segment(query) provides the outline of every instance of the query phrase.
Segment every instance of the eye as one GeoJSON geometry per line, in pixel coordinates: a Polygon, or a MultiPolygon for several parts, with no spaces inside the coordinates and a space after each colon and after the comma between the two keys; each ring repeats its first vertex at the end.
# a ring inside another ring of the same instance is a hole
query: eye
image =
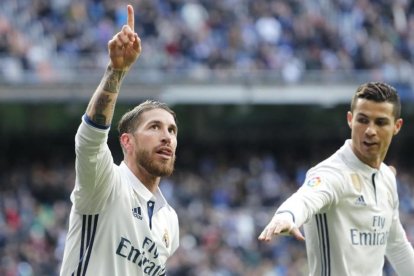
{"type": "Polygon", "coordinates": [[[160,128],[158,124],[154,124],[150,126],[151,129],[158,130],[160,128]]]}
{"type": "Polygon", "coordinates": [[[358,117],[357,119],[357,123],[358,122],[362,124],[366,124],[370,122],[369,121],[367,118],[363,117],[358,117]]]}
{"type": "Polygon", "coordinates": [[[177,132],[177,128],[174,126],[172,126],[168,128],[169,133],[176,134],[177,132]]]}
{"type": "Polygon", "coordinates": [[[379,126],[384,126],[388,125],[389,121],[385,119],[380,119],[376,121],[376,124],[379,126]]]}

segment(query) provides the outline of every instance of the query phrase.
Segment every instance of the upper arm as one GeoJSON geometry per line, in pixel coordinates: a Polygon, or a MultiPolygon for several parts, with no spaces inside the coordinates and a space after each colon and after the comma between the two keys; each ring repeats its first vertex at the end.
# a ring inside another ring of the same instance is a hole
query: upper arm
{"type": "Polygon", "coordinates": [[[390,192],[393,196],[393,213],[391,226],[389,232],[387,243],[386,251],[386,255],[395,270],[397,271],[398,275],[411,275],[414,270],[414,251],[401,222],[399,212],[399,200],[397,191],[397,187],[395,175],[388,174],[391,179],[392,183],[392,187],[390,188],[390,192]]]}
{"type": "Polygon", "coordinates": [[[388,238],[387,243],[386,252],[386,256],[395,270],[397,271],[398,275],[411,275],[414,270],[414,251],[412,246],[408,239],[406,234],[400,221],[397,216],[393,221],[388,238]]]}
{"type": "Polygon", "coordinates": [[[306,178],[303,184],[299,190],[303,197],[314,203],[315,208],[319,210],[324,208],[328,208],[332,205],[337,204],[344,190],[344,184],[345,180],[342,174],[339,173],[330,169],[317,169],[308,173],[306,178]]]}
{"type": "Polygon", "coordinates": [[[279,207],[278,211],[289,210],[294,216],[296,225],[300,226],[311,218],[315,214],[333,205],[337,204],[343,191],[342,176],[339,174],[329,170],[313,170],[308,173],[302,186],[289,198],[279,207]]]}
{"type": "Polygon", "coordinates": [[[90,213],[95,213],[102,209],[105,201],[108,197],[113,187],[115,172],[113,160],[111,153],[106,142],[107,132],[99,131],[83,123],[80,127],[76,136],[76,140],[75,144],[76,150],[76,181],[73,193],[73,199],[75,208],[79,211],[90,213]]]}

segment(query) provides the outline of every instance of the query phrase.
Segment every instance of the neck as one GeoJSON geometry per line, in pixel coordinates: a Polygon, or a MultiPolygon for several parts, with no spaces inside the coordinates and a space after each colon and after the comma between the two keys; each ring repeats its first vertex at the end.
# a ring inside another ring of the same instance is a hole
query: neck
{"type": "Polygon", "coordinates": [[[129,162],[128,160],[124,160],[125,163],[132,172],[140,181],[150,192],[154,194],[157,190],[160,182],[161,177],[150,174],[146,169],[141,166],[137,166],[135,162],[129,162]]]}
{"type": "Polygon", "coordinates": [[[371,158],[369,158],[360,153],[357,148],[354,147],[353,143],[351,143],[351,147],[353,152],[359,160],[372,168],[377,169],[379,169],[384,159],[385,154],[382,156],[378,156],[371,158]]]}

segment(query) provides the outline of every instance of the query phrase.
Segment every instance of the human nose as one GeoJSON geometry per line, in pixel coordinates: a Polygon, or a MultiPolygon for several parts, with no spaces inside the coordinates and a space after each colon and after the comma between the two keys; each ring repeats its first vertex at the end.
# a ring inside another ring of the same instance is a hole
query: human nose
{"type": "Polygon", "coordinates": [[[366,129],[365,133],[369,136],[373,136],[376,135],[377,130],[376,129],[375,125],[373,124],[369,124],[367,128],[366,129]]]}
{"type": "Polygon", "coordinates": [[[163,143],[170,144],[172,140],[172,133],[167,129],[163,129],[162,133],[162,137],[161,140],[163,143]]]}

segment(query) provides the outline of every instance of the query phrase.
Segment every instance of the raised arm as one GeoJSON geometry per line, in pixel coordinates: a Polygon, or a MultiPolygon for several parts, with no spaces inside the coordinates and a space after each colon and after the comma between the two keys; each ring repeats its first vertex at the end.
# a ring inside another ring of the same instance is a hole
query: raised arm
{"type": "Polygon", "coordinates": [[[134,31],[134,11],[132,6],[128,4],[127,9],[128,11],[127,24],[122,27],[121,31],[116,34],[108,43],[108,48],[110,61],[103,77],[99,85],[95,91],[88,105],[86,112],[87,117],[95,125],[103,127],[109,127],[112,121],[115,105],[122,81],[125,76],[139,56],[141,52],[141,42],[139,37],[134,31]]]}

